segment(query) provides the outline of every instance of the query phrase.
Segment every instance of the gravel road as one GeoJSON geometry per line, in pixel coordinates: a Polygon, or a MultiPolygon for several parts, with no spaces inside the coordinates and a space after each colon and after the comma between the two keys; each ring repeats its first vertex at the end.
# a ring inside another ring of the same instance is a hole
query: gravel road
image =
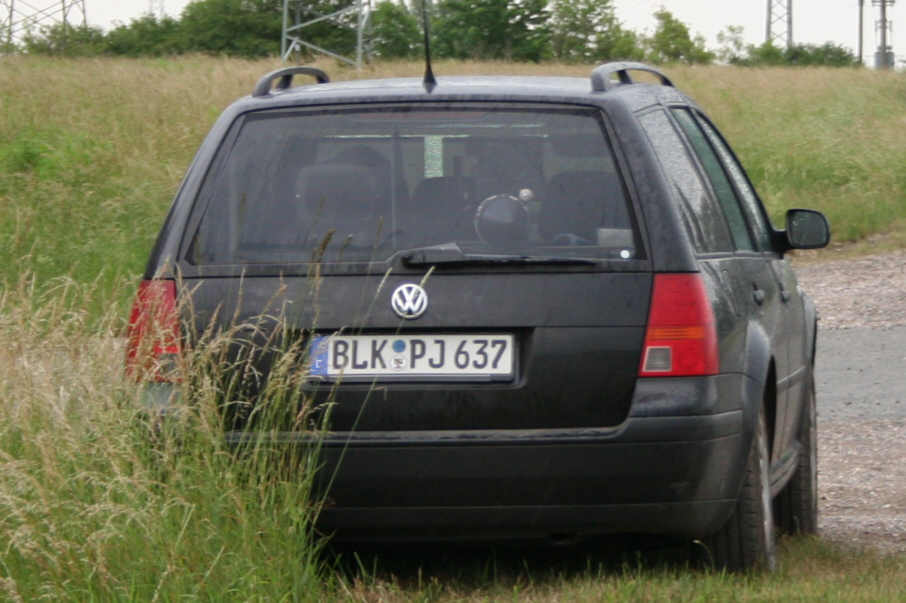
{"type": "Polygon", "coordinates": [[[858,327],[850,329],[824,329],[819,332],[816,372],[817,390],[820,394],[819,407],[820,418],[829,422],[878,420],[899,421],[906,419],[906,327],[877,328],[858,327]]]}
{"type": "Polygon", "coordinates": [[[906,552],[906,371],[906,252],[897,252],[852,259],[833,259],[831,251],[831,258],[796,266],[802,288],[816,301],[820,316],[816,377],[819,429],[819,529],[822,535],[832,540],[850,545],[875,548],[883,552],[906,552]]]}

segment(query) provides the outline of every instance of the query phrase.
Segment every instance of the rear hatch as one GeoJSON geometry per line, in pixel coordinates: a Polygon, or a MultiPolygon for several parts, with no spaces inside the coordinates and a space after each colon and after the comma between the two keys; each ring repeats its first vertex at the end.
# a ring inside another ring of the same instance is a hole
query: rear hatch
{"type": "Polygon", "coordinates": [[[319,401],[331,401],[331,428],[336,431],[499,430],[613,426],[626,418],[639,367],[652,280],[641,236],[598,108],[520,104],[437,103],[352,106],[255,112],[237,120],[201,188],[184,240],[181,267],[199,333],[211,323],[255,322],[261,314],[279,315],[279,328],[306,342],[304,388],[319,401]]]}

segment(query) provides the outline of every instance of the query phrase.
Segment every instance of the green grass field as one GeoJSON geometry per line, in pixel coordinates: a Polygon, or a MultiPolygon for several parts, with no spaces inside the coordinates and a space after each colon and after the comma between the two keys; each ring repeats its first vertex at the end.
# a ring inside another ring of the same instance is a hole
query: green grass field
{"type": "MultiPolygon", "coordinates": [[[[663,600],[906,599],[906,559],[850,550],[818,540],[787,539],[777,574],[733,576],[634,556],[632,548],[599,555],[580,549],[557,553],[477,550],[451,565],[445,556],[340,560],[323,553],[309,526],[315,509],[304,466],[291,476],[274,465],[267,451],[256,451],[239,464],[224,450],[205,381],[195,407],[178,423],[182,432],[149,437],[151,426],[136,410],[136,388],[121,378],[123,350],[118,341],[143,263],[186,167],[214,119],[237,96],[248,94],[258,77],[280,63],[207,58],[66,60],[5,56],[0,65],[0,403],[0,598],[12,600],[318,600],[326,597],[368,600],[663,600]]],[[[906,122],[906,77],[863,70],[740,69],[724,67],[673,67],[667,73],[710,113],[736,148],[776,220],[790,207],[813,207],[828,213],[837,240],[856,241],[885,234],[895,241],[906,242],[906,147],[899,138],[906,122]]],[[[438,74],[509,73],[589,74],[591,66],[441,63],[435,67],[438,74]]],[[[335,79],[421,74],[419,63],[378,64],[358,73],[323,62],[335,79]]],[[[274,391],[274,402],[295,389],[289,376],[284,389],[274,391]]]]}

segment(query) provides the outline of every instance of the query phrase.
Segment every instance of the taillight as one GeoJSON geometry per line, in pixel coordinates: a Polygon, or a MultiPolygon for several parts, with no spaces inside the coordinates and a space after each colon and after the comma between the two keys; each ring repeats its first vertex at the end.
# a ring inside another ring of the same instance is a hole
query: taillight
{"type": "Polygon", "coordinates": [[[655,274],[652,297],[639,374],[642,377],[709,375],[717,374],[719,367],[715,318],[700,274],[655,274]]]}
{"type": "Polygon", "coordinates": [[[175,281],[170,280],[145,280],[140,285],[131,312],[129,321],[126,360],[126,372],[137,380],[164,381],[175,381],[177,360],[181,352],[179,316],[177,306],[175,281]]]}

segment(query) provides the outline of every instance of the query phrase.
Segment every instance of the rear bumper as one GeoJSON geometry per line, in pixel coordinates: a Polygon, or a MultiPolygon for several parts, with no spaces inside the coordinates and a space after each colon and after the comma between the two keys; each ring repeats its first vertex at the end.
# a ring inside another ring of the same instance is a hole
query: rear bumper
{"type": "Polygon", "coordinates": [[[323,510],[317,524],[319,531],[330,536],[334,542],[484,542],[512,540],[547,540],[558,541],[605,534],[641,534],[688,538],[700,538],[717,531],[732,511],[734,500],[709,500],[705,501],[609,505],[571,505],[467,507],[341,508],[323,510]]]}
{"type": "Polygon", "coordinates": [[[513,439],[417,441],[377,444],[326,445],[322,452],[328,473],[334,476],[327,505],[318,522],[322,529],[355,539],[462,539],[578,533],[632,532],[702,536],[717,530],[729,514],[736,497],[742,416],[741,410],[703,417],[632,418],[617,432],[583,430],[574,434],[525,434],[513,439]]]}
{"type": "Polygon", "coordinates": [[[321,484],[328,501],[319,518],[318,527],[339,539],[384,540],[489,539],[599,533],[645,533],[699,537],[715,532],[728,518],[737,496],[750,439],[744,412],[745,378],[738,374],[703,378],[639,380],[630,416],[618,426],[588,429],[398,432],[356,432],[332,434],[323,442],[321,484]]]}

